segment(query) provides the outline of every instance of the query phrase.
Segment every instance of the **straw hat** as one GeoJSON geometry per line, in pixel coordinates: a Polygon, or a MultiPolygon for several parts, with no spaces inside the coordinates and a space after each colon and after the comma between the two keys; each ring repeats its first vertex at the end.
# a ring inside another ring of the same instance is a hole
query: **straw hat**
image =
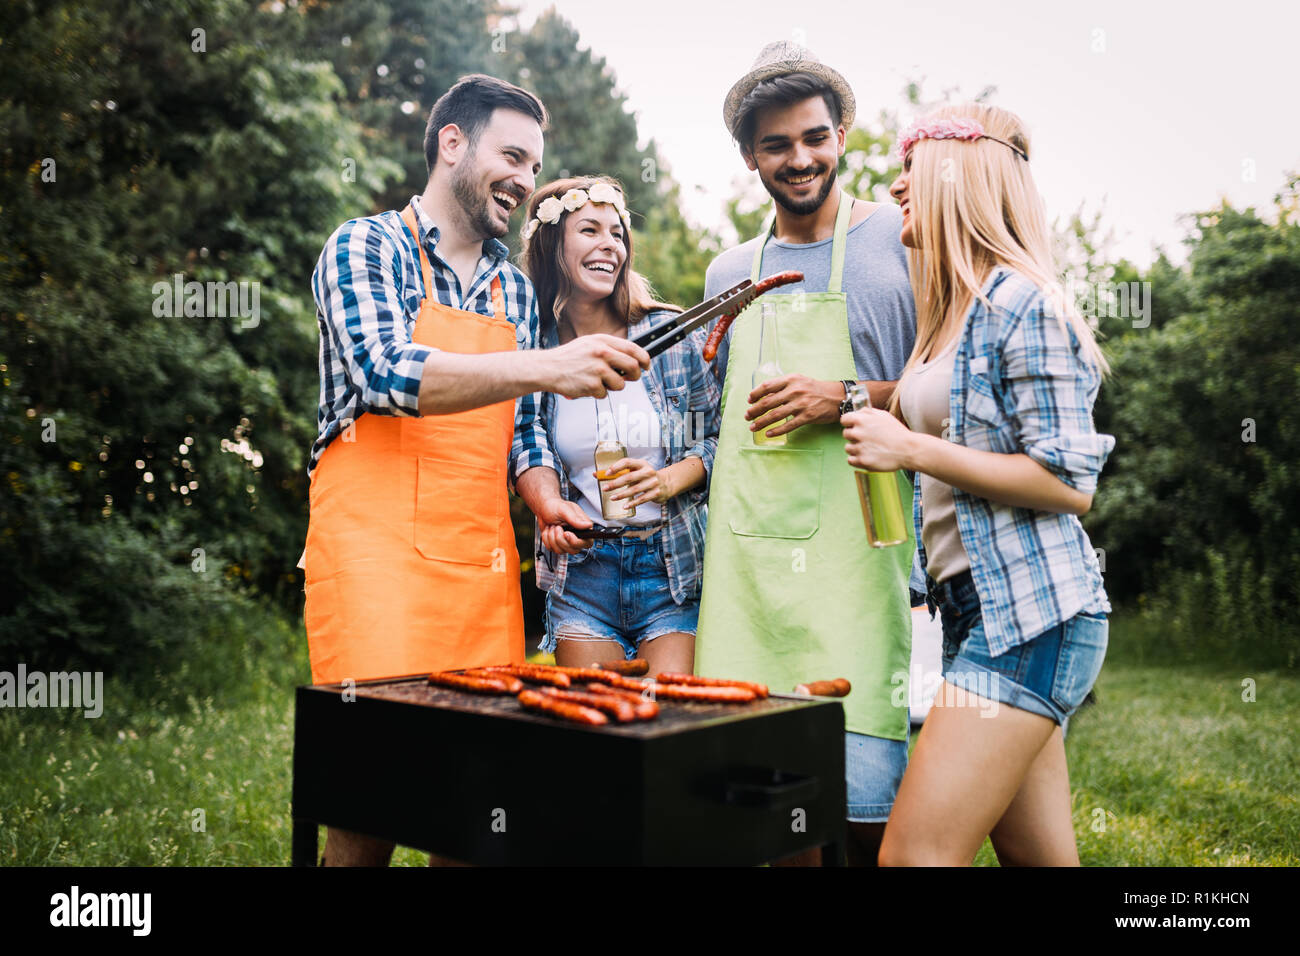
{"type": "Polygon", "coordinates": [[[724,121],[732,136],[737,136],[737,125],[739,109],[744,98],[762,81],[793,73],[808,73],[827,83],[839,97],[842,113],[841,122],[847,128],[852,128],[856,105],[854,94],[846,80],[837,72],[824,64],[808,49],[789,41],[779,41],[768,44],[762,49],[749,72],[732,87],[725,98],[723,111],[724,121]]]}

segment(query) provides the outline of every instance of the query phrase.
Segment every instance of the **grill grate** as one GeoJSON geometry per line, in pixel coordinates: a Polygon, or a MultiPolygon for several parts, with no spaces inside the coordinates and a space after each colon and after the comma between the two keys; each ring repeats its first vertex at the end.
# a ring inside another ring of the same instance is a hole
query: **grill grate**
{"type": "MultiPolygon", "coordinates": [[[[807,705],[814,701],[772,697],[741,704],[720,704],[659,700],[660,714],[653,720],[619,724],[613,723],[595,727],[560,720],[524,709],[513,695],[481,695],[429,684],[423,676],[357,684],[356,695],[474,714],[487,715],[551,725],[557,724],[586,731],[632,737],[648,738],[716,723],[744,719],[807,705]]],[[[341,685],[327,685],[319,689],[343,691],[341,685]]]]}

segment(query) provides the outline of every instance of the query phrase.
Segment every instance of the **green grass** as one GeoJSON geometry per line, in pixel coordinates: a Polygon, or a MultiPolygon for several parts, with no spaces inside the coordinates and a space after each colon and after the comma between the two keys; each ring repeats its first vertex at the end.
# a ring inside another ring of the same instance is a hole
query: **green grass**
{"type": "MultiPolygon", "coordinates": [[[[222,665],[239,679],[222,695],[186,696],[192,678],[179,673],[150,682],[147,692],[116,682],[106,683],[104,716],[93,721],[65,711],[0,710],[0,862],[12,865],[282,865],[289,860],[293,686],[309,677],[302,632],[278,625],[259,646],[222,665]],[[195,809],[204,810],[205,830],[195,830],[195,809]]],[[[1300,865],[1300,769],[1294,737],[1300,718],[1300,677],[1292,671],[1248,671],[1229,665],[1155,666],[1126,652],[1124,618],[1112,628],[1112,651],[1097,686],[1098,703],[1072,718],[1067,744],[1080,857],[1084,865],[1300,865]],[[1256,702],[1242,701],[1245,678],[1255,681],[1256,702]]],[[[425,865],[426,857],[415,850],[398,849],[395,865],[425,865]]],[[[976,864],[997,865],[987,841],[976,864]]]]}

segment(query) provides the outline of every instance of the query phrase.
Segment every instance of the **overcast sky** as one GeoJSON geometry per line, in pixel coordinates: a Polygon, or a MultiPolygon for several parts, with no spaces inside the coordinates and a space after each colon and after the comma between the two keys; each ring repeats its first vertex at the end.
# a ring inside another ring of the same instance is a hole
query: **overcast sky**
{"type": "Polygon", "coordinates": [[[950,86],[971,97],[988,84],[999,88],[993,102],[1017,112],[1028,123],[1033,140],[1035,177],[1051,217],[1067,215],[1082,203],[1116,231],[1115,254],[1146,264],[1159,244],[1181,260],[1179,215],[1229,200],[1237,205],[1267,205],[1282,183],[1284,170],[1300,168],[1300,1],[1241,0],[1234,3],[1085,2],[1064,7],[1038,2],[919,0],[893,4],[828,0],[739,0],[662,0],[619,3],[591,0],[520,0],[523,26],[554,5],[596,53],[606,57],[638,117],[641,134],[654,137],[675,178],[683,184],[689,218],[715,227],[723,223],[722,205],[740,183],[756,182],[735,151],[720,116],[724,94],[748,69],[765,42],[794,38],[846,77],[856,93],[859,118],[873,118],[881,107],[903,108],[902,87],[909,78],[925,79],[925,92],[935,96],[950,86]]]}

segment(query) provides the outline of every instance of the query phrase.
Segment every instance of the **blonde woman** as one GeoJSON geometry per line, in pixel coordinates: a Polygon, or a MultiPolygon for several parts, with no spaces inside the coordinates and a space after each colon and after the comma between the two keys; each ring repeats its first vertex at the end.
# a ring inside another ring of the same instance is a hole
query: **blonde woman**
{"type": "Polygon", "coordinates": [[[890,189],[902,210],[901,242],[909,247],[918,320],[916,343],[889,411],[863,410],[843,417],[850,465],[874,471],[915,470],[920,476],[914,511],[920,560],[944,630],[944,685],[925,722],[884,834],[879,861],[885,865],[968,865],[988,835],[1003,865],[1078,865],[1063,737],[1067,724],[1097,679],[1107,648],[1109,606],[1095,554],[1078,518],[1089,510],[1100,471],[1115,442],[1093,426],[1092,409],[1106,365],[1089,326],[1060,295],[1044,213],[1032,176],[1029,139],[1019,117],[996,107],[970,104],[939,109],[899,140],[903,171],[890,189]]]}

